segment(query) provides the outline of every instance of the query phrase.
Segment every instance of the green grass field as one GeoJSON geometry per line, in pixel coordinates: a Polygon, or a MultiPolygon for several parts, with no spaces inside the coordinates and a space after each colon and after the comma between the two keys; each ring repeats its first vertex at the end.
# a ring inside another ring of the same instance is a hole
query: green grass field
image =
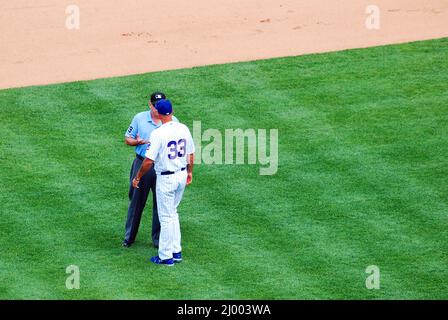
{"type": "Polygon", "coordinates": [[[448,299],[448,38],[408,44],[154,73],[125,77],[0,91],[1,140],[0,149],[0,299],[401,299],[448,299]],[[157,253],[150,245],[150,210],[146,209],[137,241],[131,249],[121,248],[127,206],[128,177],[134,151],[123,143],[123,135],[135,113],[146,110],[147,95],[154,90],[164,90],[173,101],[177,117],[191,128],[194,120],[201,120],[203,129],[270,128],[279,130],[279,168],[275,176],[259,176],[259,165],[197,165],[193,184],[186,191],[180,209],[184,262],[171,268],[149,264],[149,258],[157,253]],[[81,289],[66,290],[66,267],[72,264],[80,266],[81,289]],[[381,270],[381,289],[367,290],[365,268],[376,264],[381,270]]]}

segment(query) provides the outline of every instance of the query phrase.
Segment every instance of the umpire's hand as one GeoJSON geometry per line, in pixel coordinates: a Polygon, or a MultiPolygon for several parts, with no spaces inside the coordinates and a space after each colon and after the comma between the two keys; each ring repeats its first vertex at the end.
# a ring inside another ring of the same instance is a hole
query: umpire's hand
{"type": "Polygon", "coordinates": [[[140,138],[139,134],[137,134],[136,139],[136,144],[139,145],[146,144],[150,142],[146,140],[140,138]]]}

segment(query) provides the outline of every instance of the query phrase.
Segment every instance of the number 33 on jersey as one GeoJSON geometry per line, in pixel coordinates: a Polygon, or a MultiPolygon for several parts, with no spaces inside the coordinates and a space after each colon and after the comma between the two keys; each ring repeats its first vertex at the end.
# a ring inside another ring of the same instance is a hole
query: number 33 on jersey
{"type": "Polygon", "coordinates": [[[150,140],[145,156],[155,162],[155,170],[157,174],[166,171],[170,171],[175,172],[186,167],[187,163],[187,155],[191,154],[195,152],[195,148],[192,136],[188,127],[180,123],[171,121],[164,124],[160,127],[154,130],[151,135],[150,140]]]}

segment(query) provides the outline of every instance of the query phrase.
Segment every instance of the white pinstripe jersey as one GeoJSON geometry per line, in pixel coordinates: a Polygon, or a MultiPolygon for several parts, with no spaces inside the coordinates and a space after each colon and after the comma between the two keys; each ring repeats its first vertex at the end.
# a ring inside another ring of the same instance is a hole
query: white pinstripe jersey
{"type": "Polygon", "coordinates": [[[170,171],[175,172],[187,166],[187,155],[194,153],[195,149],[194,143],[190,131],[186,125],[177,122],[171,121],[164,124],[152,132],[149,141],[150,141],[145,156],[155,162],[155,170],[157,174],[166,171],[170,171]]]}

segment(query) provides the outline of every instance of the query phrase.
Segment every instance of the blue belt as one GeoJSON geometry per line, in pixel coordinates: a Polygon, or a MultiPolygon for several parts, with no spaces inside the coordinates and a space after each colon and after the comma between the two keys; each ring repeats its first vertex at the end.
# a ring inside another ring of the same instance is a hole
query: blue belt
{"type": "MultiPolygon", "coordinates": [[[[162,175],[170,175],[175,173],[176,172],[169,171],[165,171],[160,173],[162,175]]],[[[183,171],[187,168],[185,167],[183,168],[181,168],[180,171],[183,171]]]]}

